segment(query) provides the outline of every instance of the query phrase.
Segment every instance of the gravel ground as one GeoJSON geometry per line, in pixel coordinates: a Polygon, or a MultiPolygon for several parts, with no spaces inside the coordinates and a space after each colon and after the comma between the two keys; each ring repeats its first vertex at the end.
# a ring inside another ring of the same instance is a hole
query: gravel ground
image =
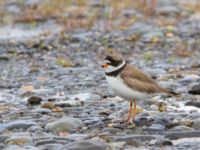
{"type": "MultiPolygon", "coordinates": [[[[145,14],[137,10],[128,10],[124,15],[141,17],[141,19],[124,29],[105,32],[101,30],[101,20],[97,21],[96,25],[90,29],[82,29],[71,32],[62,32],[63,27],[59,25],[52,20],[48,20],[35,26],[25,24],[3,25],[0,29],[0,106],[0,149],[11,150],[84,150],[119,150],[123,149],[127,150],[136,149],[140,150],[149,149],[155,150],[160,149],[169,150],[200,149],[200,96],[200,50],[200,16],[199,12],[190,12],[184,6],[184,1],[176,0],[164,1],[159,1],[158,5],[155,9],[156,15],[149,16],[145,17],[145,14]],[[138,105],[138,112],[135,124],[129,125],[124,121],[128,113],[128,102],[120,98],[115,96],[109,88],[105,80],[104,73],[100,66],[106,54],[113,51],[116,51],[122,54],[131,64],[135,65],[153,77],[158,83],[164,87],[172,89],[181,94],[178,98],[159,94],[145,101],[141,101],[138,105]],[[174,22],[170,24],[165,25],[165,22],[174,22]]],[[[99,1],[91,1],[95,3],[90,7],[102,7],[97,5],[99,1]]],[[[198,4],[198,0],[190,2],[198,4]]],[[[8,5],[5,9],[11,8],[8,5]]]]}

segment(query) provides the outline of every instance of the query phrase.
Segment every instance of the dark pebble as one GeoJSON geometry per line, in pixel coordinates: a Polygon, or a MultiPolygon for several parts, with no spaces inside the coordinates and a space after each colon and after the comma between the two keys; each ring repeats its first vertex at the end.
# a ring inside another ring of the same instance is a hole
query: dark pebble
{"type": "Polygon", "coordinates": [[[30,96],[32,97],[28,98],[27,102],[28,100],[28,104],[33,105],[37,105],[41,104],[42,98],[38,96],[30,96]]]}
{"type": "Polygon", "coordinates": [[[184,104],[187,106],[194,106],[200,108],[200,102],[194,101],[189,101],[184,104]]]}
{"type": "Polygon", "coordinates": [[[165,137],[171,139],[187,138],[192,137],[200,137],[200,130],[196,130],[198,131],[192,131],[178,132],[180,131],[175,132],[171,132],[166,134],[165,137]]]}
{"type": "Polygon", "coordinates": [[[196,95],[196,94],[200,94],[200,84],[193,86],[188,92],[188,93],[196,95]]]}

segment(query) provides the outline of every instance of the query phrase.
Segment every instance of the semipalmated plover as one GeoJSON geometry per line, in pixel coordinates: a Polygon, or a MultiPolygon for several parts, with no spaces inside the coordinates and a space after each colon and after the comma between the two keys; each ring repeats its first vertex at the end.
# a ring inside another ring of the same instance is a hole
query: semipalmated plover
{"type": "Polygon", "coordinates": [[[127,61],[122,58],[121,55],[117,54],[110,54],[106,56],[105,61],[102,67],[105,68],[105,73],[106,79],[109,85],[115,94],[125,99],[126,100],[130,101],[129,111],[128,118],[128,122],[132,122],[132,120],[135,120],[136,110],[136,102],[139,100],[144,100],[151,96],[152,94],[157,93],[165,93],[172,96],[176,96],[178,94],[174,92],[167,89],[163,88],[159,85],[151,78],[143,72],[135,67],[135,66],[128,64],[127,61]],[[134,103],[134,107],[132,111],[132,103],[134,103]]]}

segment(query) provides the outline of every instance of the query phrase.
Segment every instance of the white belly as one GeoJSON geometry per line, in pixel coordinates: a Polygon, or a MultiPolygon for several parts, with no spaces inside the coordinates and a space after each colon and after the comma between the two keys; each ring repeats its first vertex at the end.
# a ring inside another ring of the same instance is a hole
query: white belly
{"type": "Polygon", "coordinates": [[[116,95],[121,97],[127,100],[134,100],[132,99],[140,100],[144,100],[149,96],[148,94],[139,92],[132,89],[127,86],[120,77],[116,77],[106,76],[106,79],[109,85],[113,91],[116,95]]]}

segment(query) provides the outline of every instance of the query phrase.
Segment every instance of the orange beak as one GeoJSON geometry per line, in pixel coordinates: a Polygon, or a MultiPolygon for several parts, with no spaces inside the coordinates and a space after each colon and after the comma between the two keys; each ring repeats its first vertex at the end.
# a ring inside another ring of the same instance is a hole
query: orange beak
{"type": "Polygon", "coordinates": [[[106,63],[104,63],[104,65],[103,63],[101,67],[103,68],[107,68],[109,65],[106,63]]]}

